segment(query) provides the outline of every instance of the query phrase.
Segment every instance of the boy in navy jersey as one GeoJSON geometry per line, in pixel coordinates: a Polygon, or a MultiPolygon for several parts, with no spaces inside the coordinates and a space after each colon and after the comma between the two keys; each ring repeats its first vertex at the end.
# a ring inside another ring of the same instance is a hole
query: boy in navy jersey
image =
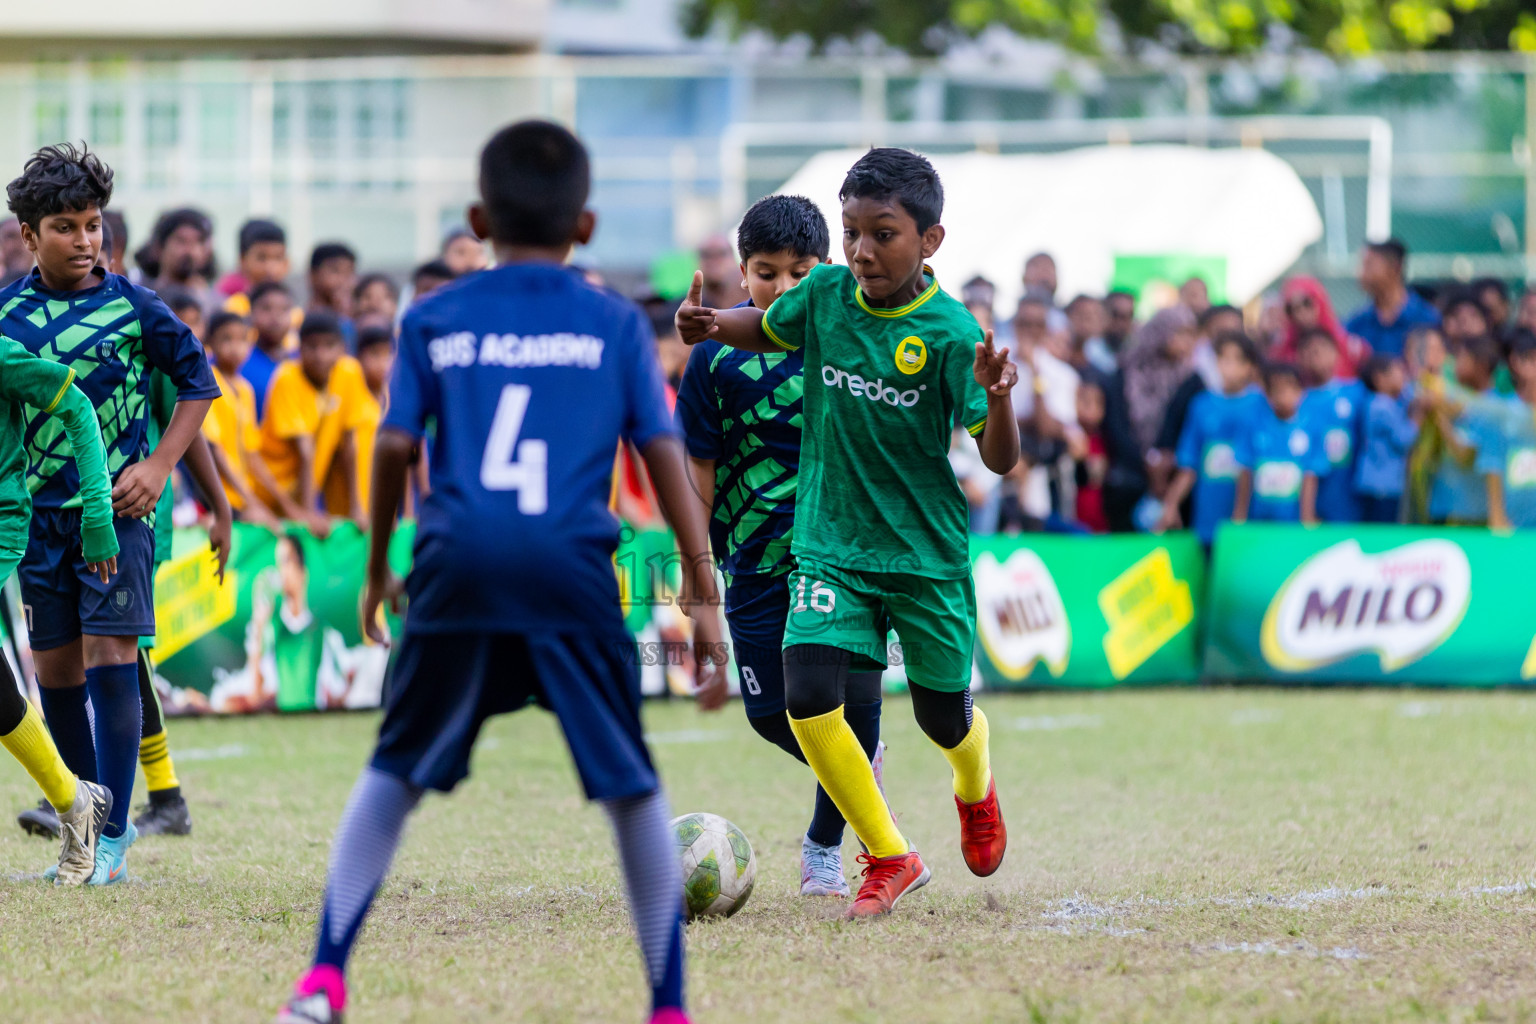
{"type": "Polygon", "coordinates": [[[139,834],[128,818],[141,737],[138,642],[156,633],[153,600],[156,508],[171,472],[197,438],[208,407],[220,393],[199,341],[156,295],[99,266],[103,212],[112,195],[112,171],[94,154],[66,145],[40,149],[7,187],[7,205],[21,222],[24,241],[36,260],[36,270],[0,292],[0,334],[34,353],[67,367],[97,412],[113,485],[114,530],[120,550],[117,575],[107,582],[90,570],[80,555],[82,530],[79,466],[60,423],[33,409],[26,425],[27,475],[34,510],[27,549],[17,573],[26,610],[45,717],[65,763],[80,777],[106,786],[114,802],[97,847],[92,885],[114,884],[126,878],[125,855],[139,834]],[[149,390],[154,369],[165,375],[175,392],[174,408],[157,442],[151,443],[149,390]]]}
{"type": "MultiPolygon", "coordinates": [[[[794,563],[790,555],[801,440],[804,357],[802,352],[746,353],[710,339],[697,346],[686,366],[678,396],[677,414],[685,436],[696,489],[711,512],[710,532],[713,551],[726,580],[725,607],[749,722],[758,733],[804,763],[806,759],[786,714],[781,646],[791,600],[787,576],[794,563]]],[[[813,202],[800,196],[772,195],[758,202],[745,214],[737,233],[737,248],[749,300],[741,304],[765,310],[829,256],[830,241],[825,218],[813,202]]],[[[802,842],[802,896],[849,896],[840,850],[846,821],[826,792],[818,784],[813,818],[802,842]]],[[[867,756],[879,760],[880,672],[851,673],[845,715],[867,756]]]]}
{"type": "Polygon", "coordinates": [[[361,620],[369,636],[382,642],[379,608],[402,595],[385,559],[413,450],[432,424],[431,494],[421,505],[402,639],[378,744],[349,801],[334,843],[314,963],[278,1020],[282,1024],[328,1024],[340,1020],[345,1001],[344,967],[369,905],[387,870],[406,818],[426,788],[450,791],[467,773],[471,749],[485,719],[536,701],[558,717],[587,796],[603,803],[613,822],[633,913],[653,992],[653,1024],[683,1024],[682,905],[671,816],[642,736],[638,666],[633,640],[624,628],[613,560],[619,524],[608,508],[614,450],[622,440],[640,450],[679,541],[686,569],[682,602],[694,617],[700,705],[719,708],[726,696],[719,658],[718,604],[702,511],[689,490],[683,452],[667,410],[650,328],[639,309],[564,265],[574,247],[590,240],[596,219],[585,207],[591,175],[586,150],[568,130],[530,120],[498,131],[480,155],[480,202],[470,212],[475,233],[493,240],[499,266],[444,287],[412,308],[403,323],[387,414],[377,434],[372,493],[372,534],[361,620]]]}

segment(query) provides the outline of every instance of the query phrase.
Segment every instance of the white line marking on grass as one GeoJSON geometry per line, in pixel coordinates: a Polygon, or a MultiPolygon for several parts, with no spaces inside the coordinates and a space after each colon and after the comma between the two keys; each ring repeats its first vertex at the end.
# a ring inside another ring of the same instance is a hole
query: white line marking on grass
{"type": "Polygon", "coordinates": [[[1298,954],[1311,958],[1329,958],[1341,960],[1360,960],[1369,959],[1368,955],[1352,947],[1335,947],[1326,951],[1317,949],[1306,942],[1299,942],[1280,944],[1268,941],[1261,942],[1218,943],[1205,947],[1206,951],[1221,953],[1242,953],[1283,956],[1298,954]]]}
{"type": "Polygon", "coordinates": [[[681,730],[646,733],[644,737],[648,743],[659,744],[677,743],[677,744],[722,742],[732,739],[735,734],[728,730],[685,729],[681,730]]]}
{"type": "Polygon", "coordinates": [[[1061,920],[1105,918],[1115,916],[1119,912],[1112,908],[1094,904],[1078,895],[1059,901],[1057,909],[1042,912],[1043,917],[1061,920]]]}
{"type": "Polygon", "coordinates": [[[172,754],[175,760],[182,761],[203,761],[242,758],[248,755],[251,751],[247,746],[240,744],[228,744],[213,748],[197,748],[173,749],[172,754]]]}
{"type": "Polygon", "coordinates": [[[1266,894],[1241,898],[1231,897],[1215,897],[1209,901],[1221,905],[1250,906],[1274,906],[1290,909],[1305,909],[1316,903],[1350,899],[1361,899],[1386,893],[1385,888],[1361,888],[1348,890],[1330,887],[1320,890],[1284,895],[1266,894]]]}
{"type": "Polygon", "coordinates": [[[1279,721],[1282,717],[1279,711],[1266,708],[1252,708],[1234,711],[1228,720],[1231,725],[1265,724],[1279,721]]]}
{"type": "Polygon", "coordinates": [[[1427,701],[1409,701],[1399,705],[1399,716],[1406,718],[1421,718],[1434,716],[1440,714],[1442,707],[1441,702],[1427,701]]]}
{"type": "Polygon", "coordinates": [[[1074,714],[1057,716],[1034,716],[1015,719],[1012,728],[1022,731],[1053,731],[1088,728],[1097,728],[1103,726],[1103,717],[1099,715],[1074,714]]]}

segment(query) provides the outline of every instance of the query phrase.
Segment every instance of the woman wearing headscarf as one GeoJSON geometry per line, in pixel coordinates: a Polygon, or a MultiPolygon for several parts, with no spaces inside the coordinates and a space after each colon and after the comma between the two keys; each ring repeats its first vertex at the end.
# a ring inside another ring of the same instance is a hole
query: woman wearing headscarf
{"type": "Polygon", "coordinates": [[[1107,398],[1105,433],[1111,468],[1105,486],[1105,509],[1112,531],[1133,530],[1133,511],[1148,485],[1148,457],[1152,453],[1169,401],[1193,369],[1192,356],[1196,340],[1196,317],[1187,307],[1175,306],[1158,312],[1135,333],[1122,356],[1122,369],[1113,377],[1107,398]]]}
{"type": "Polygon", "coordinates": [[[1337,343],[1341,357],[1335,375],[1346,379],[1355,377],[1357,364],[1371,353],[1363,342],[1347,335],[1336,315],[1326,289],[1315,277],[1299,275],[1286,280],[1282,288],[1282,301],[1285,323],[1283,337],[1269,354],[1271,359],[1289,363],[1296,363],[1300,336],[1317,327],[1327,331],[1337,343]]]}

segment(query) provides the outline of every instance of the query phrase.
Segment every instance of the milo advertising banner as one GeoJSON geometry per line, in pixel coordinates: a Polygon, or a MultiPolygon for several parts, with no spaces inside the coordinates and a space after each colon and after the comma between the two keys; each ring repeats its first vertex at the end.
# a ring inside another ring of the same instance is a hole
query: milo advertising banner
{"type": "Polygon", "coordinates": [[[1199,543],[1189,534],[1083,536],[1032,534],[1022,537],[972,538],[972,556],[977,602],[977,667],[986,685],[994,687],[1107,687],[1123,684],[1188,682],[1200,676],[1198,611],[1206,567],[1199,543]]]}
{"type": "Polygon", "coordinates": [[[1206,671],[1219,678],[1314,682],[1492,685],[1520,683],[1536,678],[1536,600],[1532,600],[1529,571],[1536,563],[1536,534],[1498,535],[1485,529],[1347,525],[1310,528],[1276,524],[1224,525],[1217,539],[1213,580],[1208,602],[1206,671]]]}

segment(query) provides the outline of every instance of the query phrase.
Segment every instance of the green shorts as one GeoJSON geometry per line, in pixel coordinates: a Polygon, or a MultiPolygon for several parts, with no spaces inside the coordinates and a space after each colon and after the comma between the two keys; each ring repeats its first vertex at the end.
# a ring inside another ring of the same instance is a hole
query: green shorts
{"type": "Polygon", "coordinates": [[[789,576],[790,606],[783,645],[816,644],[831,646],[855,654],[854,671],[882,668],[887,664],[887,631],[894,630],[901,644],[901,656],[909,682],[943,692],[964,691],[971,683],[976,619],[976,603],[972,578],[934,579],[903,573],[879,573],[840,569],[811,559],[802,559],[789,576]]]}

